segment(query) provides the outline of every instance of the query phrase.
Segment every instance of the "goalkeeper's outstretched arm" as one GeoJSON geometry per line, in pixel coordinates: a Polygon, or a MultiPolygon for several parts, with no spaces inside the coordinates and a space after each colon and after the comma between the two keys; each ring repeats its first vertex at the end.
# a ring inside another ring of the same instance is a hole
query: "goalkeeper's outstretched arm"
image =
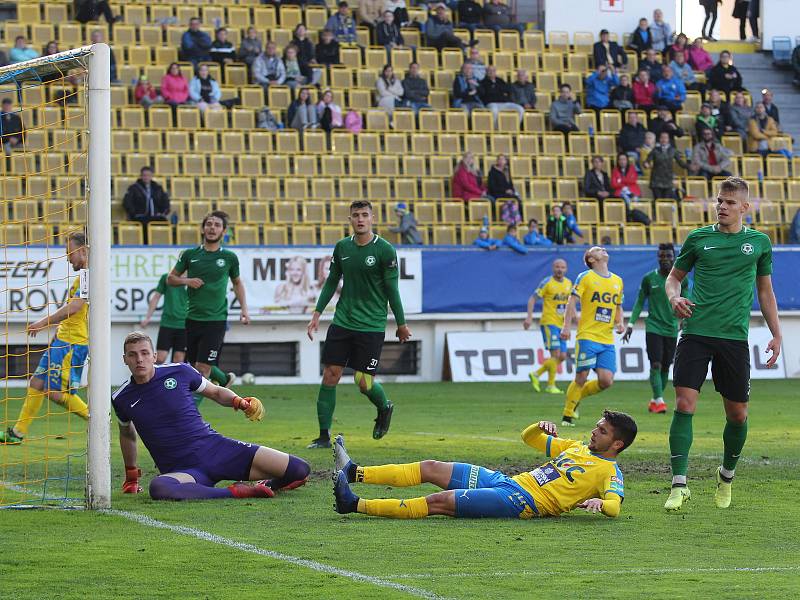
{"type": "Polygon", "coordinates": [[[235,410],[243,410],[248,419],[254,421],[262,419],[264,414],[263,406],[260,400],[254,397],[242,398],[229,389],[212,383],[207,381],[205,386],[199,394],[216,402],[222,406],[231,407],[235,410]]]}

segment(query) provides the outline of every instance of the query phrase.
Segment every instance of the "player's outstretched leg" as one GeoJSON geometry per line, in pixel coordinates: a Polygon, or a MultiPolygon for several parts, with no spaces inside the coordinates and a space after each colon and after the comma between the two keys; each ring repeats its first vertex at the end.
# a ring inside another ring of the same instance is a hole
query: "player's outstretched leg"
{"type": "Polygon", "coordinates": [[[151,482],[149,488],[150,497],[154,500],[183,500],[206,499],[243,498],[253,498],[257,497],[270,498],[274,496],[274,492],[262,480],[253,484],[242,482],[237,482],[223,488],[217,488],[212,485],[204,485],[195,481],[193,476],[185,473],[176,473],[157,476],[151,482]]]}
{"type": "Polygon", "coordinates": [[[393,403],[389,401],[381,384],[375,381],[373,376],[357,370],[354,375],[355,381],[359,387],[360,391],[373,403],[377,410],[377,414],[373,431],[373,439],[379,439],[385,436],[389,429],[393,412],[393,403]]]}
{"type": "MultiPolygon", "coordinates": [[[[410,519],[423,518],[429,515],[428,501],[426,497],[420,497],[408,499],[384,499],[366,500],[360,498],[351,490],[344,471],[338,471],[334,478],[334,491],[335,503],[334,507],[337,513],[342,514],[357,512],[375,516],[403,519],[410,519]]],[[[443,492],[451,494],[453,492],[443,492]]]]}
{"type": "Polygon", "coordinates": [[[357,466],[351,459],[345,447],[344,437],[340,434],[335,437],[333,448],[334,462],[334,473],[337,473],[342,470],[348,475],[348,481],[355,481],[355,473],[357,466]]]}
{"type": "Polygon", "coordinates": [[[302,459],[293,455],[289,455],[289,460],[284,473],[279,477],[274,477],[266,482],[268,486],[275,491],[286,491],[298,488],[306,483],[310,472],[310,465],[302,459]]]}

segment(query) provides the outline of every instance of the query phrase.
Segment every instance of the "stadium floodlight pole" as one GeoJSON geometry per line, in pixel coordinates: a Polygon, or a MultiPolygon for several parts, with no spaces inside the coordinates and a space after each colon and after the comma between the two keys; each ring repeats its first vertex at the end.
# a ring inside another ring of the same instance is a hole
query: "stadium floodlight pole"
{"type": "Polygon", "coordinates": [[[110,418],[110,359],[111,353],[110,276],[111,222],[111,103],[110,80],[110,49],[106,43],[98,43],[89,47],[91,53],[88,58],[88,86],[87,103],[89,135],[88,168],[88,239],[90,248],[89,259],[89,407],[86,494],[87,508],[102,509],[111,507],[110,418]]]}

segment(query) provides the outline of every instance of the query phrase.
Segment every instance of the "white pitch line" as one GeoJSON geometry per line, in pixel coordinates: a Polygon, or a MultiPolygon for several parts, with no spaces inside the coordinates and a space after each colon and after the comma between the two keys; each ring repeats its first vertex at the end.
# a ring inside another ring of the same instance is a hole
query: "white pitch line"
{"type": "Polygon", "coordinates": [[[429,436],[435,437],[454,438],[474,439],[491,441],[508,442],[521,442],[521,438],[510,438],[491,436],[474,435],[436,432],[412,432],[412,435],[429,436]]]}
{"type": "Polygon", "coordinates": [[[312,560],[293,556],[257,547],[253,545],[222,537],[199,529],[169,524],[138,513],[111,509],[102,511],[103,513],[121,517],[149,527],[167,530],[174,533],[229,547],[238,550],[274,559],[328,574],[340,576],[356,581],[370,584],[380,587],[392,589],[417,597],[433,600],[445,600],[445,598],[429,591],[380,578],[328,565],[312,560]]]}
{"type": "MultiPolygon", "coordinates": [[[[703,568],[699,567],[651,568],[608,570],[581,570],[581,575],[609,575],[613,576],[632,575],[656,575],[679,574],[716,573],[754,573],[795,572],[800,571],[800,566],[777,566],[773,567],[737,567],[703,568]]],[[[537,576],[554,576],[571,574],[572,572],[552,570],[523,570],[510,572],[484,572],[452,573],[400,574],[386,575],[392,579],[433,579],[443,577],[454,578],[482,577],[537,576]]]]}

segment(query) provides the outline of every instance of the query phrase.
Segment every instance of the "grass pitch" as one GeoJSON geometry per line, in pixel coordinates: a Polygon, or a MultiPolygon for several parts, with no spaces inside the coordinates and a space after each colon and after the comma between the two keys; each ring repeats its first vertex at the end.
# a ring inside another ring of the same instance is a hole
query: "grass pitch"
{"type": "MultiPolygon", "coordinates": [[[[647,383],[622,383],[582,403],[580,426],[561,435],[585,439],[604,406],[631,412],[640,426],[636,443],[618,460],[625,475],[626,500],[618,520],[577,511],[559,518],[522,521],[431,518],[423,521],[393,521],[357,515],[340,516],[332,511],[331,452],[304,449],[316,433],[315,386],[258,386],[237,388],[244,395],[257,395],[264,401],[268,416],[258,424],[206,400],[201,407],[205,418],[222,434],[296,453],[310,461],[314,472],[309,485],[270,500],[167,503],[119,494],[123,471],[114,430],[114,508],[147,523],[131,521],[120,513],[50,510],[0,510],[3,547],[0,556],[3,596],[18,598],[392,598],[800,598],[800,520],[798,469],[800,465],[800,414],[796,381],[754,381],[748,442],[738,468],[732,508],[723,512],[713,507],[713,473],[721,458],[724,415],[711,383],[706,386],[695,420],[690,475],[692,498],[681,513],[667,514],[663,509],[670,481],[667,440],[670,416],[646,414],[647,383]]],[[[536,419],[559,420],[563,397],[535,394],[523,384],[388,384],[384,387],[396,406],[391,432],[380,442],[370,439],[375,409],[351,385],[340,386],[334,431],[344,433],[353,458],[366,465],[429,458],[470,462],[513,473],[541,464],[545,458],[519,441],[519,432],[536,419]]],[[[434,491],[432,485],[409,489],[356,485],[353,489],[367,497],[411,497],[434,491]]],[[[143,447],[139,453],[145,486],[156,470],[143,447]]],[[[20,448],[0,448],[4,461],[20,448]]],[[[18,401],[9,401],[8,414],[17,413],[18,401]]]]}

